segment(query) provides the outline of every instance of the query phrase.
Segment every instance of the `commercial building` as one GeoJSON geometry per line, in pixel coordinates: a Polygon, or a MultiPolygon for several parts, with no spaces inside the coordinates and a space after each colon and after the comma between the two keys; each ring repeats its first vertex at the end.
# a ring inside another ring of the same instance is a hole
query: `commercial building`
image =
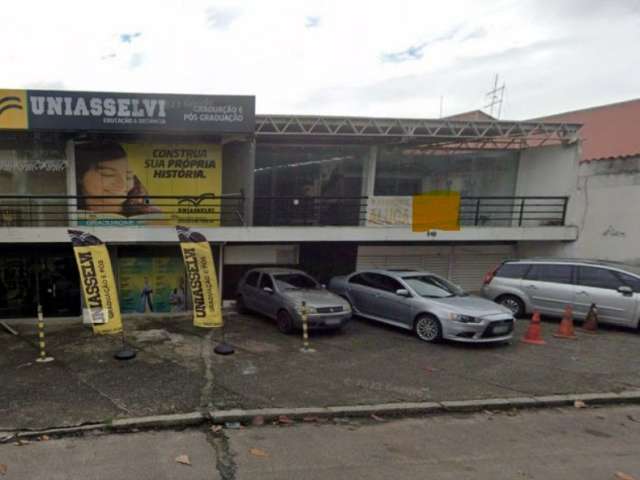
{"type": "Polygon", "coordinates": [[[47,315],[74,316],[81,312],[78,281],[67,231],[70,227],[90,231],[110,246],[124,313],[181,311],[189,308],[175,224],[188,224],[202,231],[212,243],[225,298],[232,298],[236,281],[245,270],[256,265],[299,266],[323,280],[367,266],[429,269],[473,290],[478,288],[484,273],[496,263],[542,245],[560,245],[578,240],[578,228],[567,221],[570,192],[555,174],[579,163],[578,122],[511,122],[482,117],[447,119],[407,119],[281,115],[254,115],[254,97],[243,97],[1,90],[0,101],[0,317],[33,316],[37,291],[47,315]],[[419,229],[412,221],[412,198],[433,191],[460,192],[460,230],[419,229]]]}
{"type": "Polygon", "coordinates": [[[633,265],[640,265],[640,249],[637,242],[640,237],[640,218],[637,207],[640,203],[640,99],[631,100],[552,115],[538,120],[545,122],[566,122],[583,124],[580,130],[581,143],[578,161],[565,164],[548,164],[538,172],[546,172],[546,177],[552,182],[544,182],[544,192],[553,192],[570,198],[567,213],[567,222],[575,226],[577,230],[576,242],[551,242],[544,245],[529,244],[523,249],[529,254],[601,259],[621,262],[633,265]]]}

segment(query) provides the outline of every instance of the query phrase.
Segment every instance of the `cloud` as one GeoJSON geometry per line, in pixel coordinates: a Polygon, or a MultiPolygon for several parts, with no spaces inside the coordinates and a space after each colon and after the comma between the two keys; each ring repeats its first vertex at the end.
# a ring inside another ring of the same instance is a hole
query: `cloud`
{"type": "Polygon", "coordinates": [[[422,59],[424,54],[423,51],[425,47],[430,43],[425,42],[420,44],[408,47],[408,48],[402,51],[390,53],[383,53],[381,56],[381,60],[384,62],[395,63],[407,62],[406,61],[422,59]]]}
{"type": "MultiPolygon", "coordinates": [[[[494,72],[517,73],[521,65],[535,65],[535,57],[572,51],[568,47],[575,43],[569,39],[564,38],[554,40],[546,40],[478,55],[467,55],[456,58],[448,66],[426,72],[399,75],[356,86],[335,86],[311,92],[300,104],[301,109],[315,111],[326,110],[330,111],[339,107],[345,108],[344,115],[351,111],[362,112],[372,108],[372,105],[383,105],[387,108],[402,108],[411,103],[418,105],[422,102],[436,105],[440,94],[445,94],[445,103],[451,113],[483,107],[486,92],[490,87],[494,72]]],[[[436,116],[434,112],[410,113],[409,116],[436,116]]],[[[533,84],[527,87],[531,92],[535,91],[537,85],[533,84]]],[[[510,78],[507,74],[507,84],[510,78]]],[[[403,116],[401,112],[395,115],[403,116]]]]}
{"type": "Polygon", "coordinates": [[[488,34],[487,30],[483,27],[479,27],[465,35],[460,39],[463,41],[467,41],[469,40],[485,38],[488,34]]]}
{"type": "Polygon", "coordinates": [[[44,90],[65,90],[66,88],[64,82],[60,81],[38,81],[34,82],[26,83],[25,88],[30,89],[39,90],[37,89],[44,90]]]}
{"type": "Polygon", "coordinates": [[[308,16],[306,17],[305,26],[307,28],[314,28],[320,26],[321,21],[321,17],[317,16],[308,16]]]}
{"type": "Polygon", "coordinates": [[[239,9],[232,7],[209,7],[206,13],[208,26],[210,29],[223,30],[227,30],[234,21],[241,15],[241,11],[239,9]]]}
{"type": "Polygon", "coordinates": [[[132,54],[128,65],[130,69],[133,69],[137,68],[143,64],[144,60],[144,55],[141,53],[136,53],[132,54]]]}
{"type": "Polygon", "coordinates": [[[386,53],[382,53],[381,58],[382,62],[389,63],[400,63],[408,61],[419,60],[423,58],[424,54],[424,50],[427,46],[446,41],[452,40],[463,27],[459,25],[450,29],[443,34],[432,39],[409,47],[406,49],[398,52],[386,53]]]}
{"type": "Polygon", "coordinates": [[[143,34],[140,32],[136,32],[134,33],[126,33],[120,34],[120,41],[123,43],[132,43],[132,41],[136,38],[140,37],[143,34]]]}

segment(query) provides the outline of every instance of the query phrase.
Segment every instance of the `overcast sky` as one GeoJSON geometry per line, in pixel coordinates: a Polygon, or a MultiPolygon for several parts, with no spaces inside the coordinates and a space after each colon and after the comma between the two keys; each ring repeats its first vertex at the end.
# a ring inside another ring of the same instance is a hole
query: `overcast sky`
{"type": "Polygon", "coordinates": [[[257,113],[291,113],[411,117],[439,117],[442,96],[445,115],[483,107],[496,73],[506,85],[501,118],[521,119],[640,97],[640,0],[445,0],[362,0],[238,0],[234,1],[200,0],[53,1],[18,0],[3,5],[0,35],[0,87],[176,93],[245,94],[257,95],[257,113]]]}

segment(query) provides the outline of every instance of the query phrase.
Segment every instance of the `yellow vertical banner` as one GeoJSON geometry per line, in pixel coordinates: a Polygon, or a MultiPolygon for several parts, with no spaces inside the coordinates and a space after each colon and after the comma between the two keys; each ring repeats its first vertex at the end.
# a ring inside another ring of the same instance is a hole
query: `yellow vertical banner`
{"type": "Polygon", "coordinates": [[[459,192],[433,192],[426,194],[413,196],[412,209],[412,230],[415,232],[424,232],[433,229],[452,231],[456,231],[460,230],[459,220],[460,200],[460,196],[459,192]]]}
{"type": "Polygon", "coordinates": [[[74,230],[69,231],[80,276],[81,286],[84,296],[85,303],[89,313],[94,333],[99,334],[116,334],[122,332],[122,321],[117,290],[111,262],[107,248],[98,238],[85,232],[74,230]]]}
{"type": "Polygon", "coordinates": [[[221,309],[221,301],[216,272],[210,245],[201,233],[192,231],[188,228],[177,226],[177,230],[186,271],[187,279],[190,288],[193,307],[193,321],[195,326],[205,328],[218,328],[223,326],[223,321],[221,309]]]}

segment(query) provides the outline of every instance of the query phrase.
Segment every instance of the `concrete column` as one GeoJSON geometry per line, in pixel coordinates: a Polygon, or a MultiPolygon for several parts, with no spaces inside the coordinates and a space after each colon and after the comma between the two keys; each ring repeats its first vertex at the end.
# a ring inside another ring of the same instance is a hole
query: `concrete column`
{"type": "Polygon", "coordinates": [[[369,149],[369,154],[364,164],[363,173],[361,195],[369,197],[374,195],[375,182],[378,151],[378,146],[373,145],[369,149]]]}
{"type": "MultiPolygon", "coordinates": [[[[75,144],[73,140],[68,140],[65,146],[66,170],[66,195],[71,196],[77,196],[76,168],[75,155],[75,144]]],[[[68,202],[69,226],[76,226],[77,199],[69,199],[68,202]]]]}
{"type": "MultiPolygon", "coordinates": [[[[378,153],[378,146],[369,146],[369,154],[364,163],[363,168],[361,195],[363,197],[371,197],[374,195],[375,187],[376,170],[378,153]]],[[[366,216],[360,222],[362,226],[366,225],[366,216]]]]}
{"type": "Polygon", "coordinates": [[[253,137],[250,142],[247,142],[247,150],[245,158],[246,162],[246,174],[244,188],[245,203],[244,204],[244,213],[245,225],[249,226],[253,226],[253,217],[255,188],[255,166],[256,144],[255,137],[253,137]]]}

